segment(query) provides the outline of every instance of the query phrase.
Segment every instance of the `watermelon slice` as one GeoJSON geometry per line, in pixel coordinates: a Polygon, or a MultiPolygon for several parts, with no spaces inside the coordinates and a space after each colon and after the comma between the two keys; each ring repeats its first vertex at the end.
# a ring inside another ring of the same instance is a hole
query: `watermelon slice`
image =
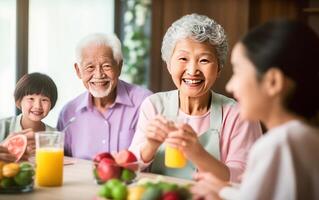
{"type": "Polygon", "coordinates": [[[10,153],[16,157],[16,161],[15,162],[19,161],[20,159],[23,155],[27,147],[27,137],[24,135],[19,134],[9,138],[4,141],[3,146],[7,147],[7,148],[9,152],[10,153]]]}

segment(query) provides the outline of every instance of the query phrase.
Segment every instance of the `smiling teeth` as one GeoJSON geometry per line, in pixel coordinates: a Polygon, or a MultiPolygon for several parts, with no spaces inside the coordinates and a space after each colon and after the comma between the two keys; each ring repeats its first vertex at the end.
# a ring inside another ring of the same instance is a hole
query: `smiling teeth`
{"type": "Polygon", "coordinates": [[[101,86],[105,84],[105,82],[93,82],[94,85],[101,86]]]}
{"type": "Polygon", "coordinates": [[[194,84],[199,83],[203,80],[194,80],[184,79],[185,83],[190,84],[194,84]]]}

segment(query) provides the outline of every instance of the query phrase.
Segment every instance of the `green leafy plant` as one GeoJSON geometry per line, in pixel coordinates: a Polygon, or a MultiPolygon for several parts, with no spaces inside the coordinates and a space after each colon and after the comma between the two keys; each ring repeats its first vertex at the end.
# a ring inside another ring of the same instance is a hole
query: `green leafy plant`
{"type": "Polygon", "coordinates": [[[150,42],[150,24],[151,10],[150,8],[151,4],[151,0],[127,0],[123,2],[125,7],[124,14],[124,30],[123,47],[124,61],[123,74],[126,79],[133,83],[146,86],[147,82],[147,67],[149,62],[150,42]]]}

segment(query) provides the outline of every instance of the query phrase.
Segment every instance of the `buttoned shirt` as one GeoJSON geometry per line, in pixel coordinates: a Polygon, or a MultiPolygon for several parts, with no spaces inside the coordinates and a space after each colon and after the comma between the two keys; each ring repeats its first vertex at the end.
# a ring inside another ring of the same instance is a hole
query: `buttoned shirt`
{"type": "Polygon", "coordinates": [[[64,128],[72,118],[76,119],[69,125],[65,131],[65,154],[69,156],[85,159],[92,159],[97,154],[103,152],[116,152],[120,150],[128,148],[134,135],[139,113],[140,104],[145,98],[151,94],[150,90],[134,85],[130,84],[120,80],[116,88],[116,97],[114,103],[103,113],[97,110],[93,104],[93,97],[89,92],[85,92],[66,104],[62,110],[59,117],[57,126],[58,130],[63,130],[64,128]]]}

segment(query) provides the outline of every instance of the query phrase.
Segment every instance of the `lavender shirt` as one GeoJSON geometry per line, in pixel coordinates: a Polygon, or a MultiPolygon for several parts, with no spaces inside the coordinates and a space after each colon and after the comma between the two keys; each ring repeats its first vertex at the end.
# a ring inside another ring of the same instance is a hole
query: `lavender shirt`
{"type": "Polygon", "coordinates": [[[140,105],[145,98],[151,94],[150,91],[141,87],[130,84],[120,80],[117,87],[117,96],[113,105],[109,107],[105,113],[101,113],[94,108],[92,101],[92,96],[87,92],[80,95],[65,105],[60,114],[57,126],[58,130],[62,130],[71,118],[75,117],[76,119],[67,129],[65,133],[65,154],[69,156],[85,159],[92,159],[97,153],[104,152],[113,152],[128,148],[134,135],[139,114],[140,105]]]}

